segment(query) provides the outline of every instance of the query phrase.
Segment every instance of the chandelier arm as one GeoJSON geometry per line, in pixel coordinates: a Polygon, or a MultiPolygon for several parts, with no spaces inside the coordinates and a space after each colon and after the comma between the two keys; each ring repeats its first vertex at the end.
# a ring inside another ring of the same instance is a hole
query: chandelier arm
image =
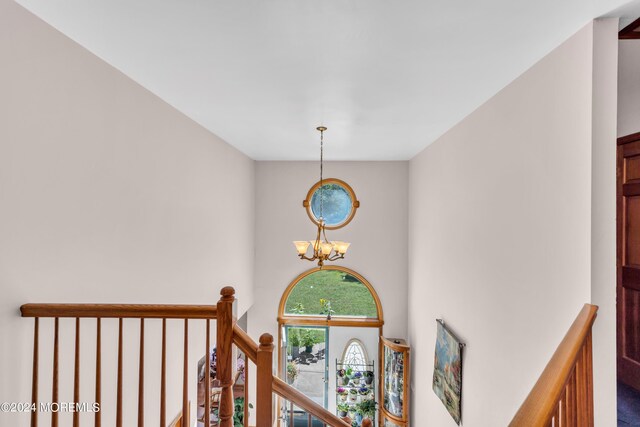
{"type": "Polygon", "coordinates": [[[323,225],[322,230],[322,234],[324,238],[324,240],[326,243],[330,243],[329,242],[326,236],[326,229],[323,225]]]}

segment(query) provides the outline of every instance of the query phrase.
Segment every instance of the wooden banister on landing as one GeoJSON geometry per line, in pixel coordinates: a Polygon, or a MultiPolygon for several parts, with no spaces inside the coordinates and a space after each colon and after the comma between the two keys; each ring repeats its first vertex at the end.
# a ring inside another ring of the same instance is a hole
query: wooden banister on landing
{"type": "MultiPolygon", "coordinates": [[[[59,377],[71,374],[59,371],[59,355],[67,346],[59,343],[60,318],[68,318],[75,319],[74,362],[72,375],[73,381],[73,401],[78,403],[87,398],[80,395],[81,374],[86,370],[80,365],[81,357],[80,353],[81,325],[87,319],[96,319],[95,344],[96,351],[95,372],[95,402],[101,406],[102,390],[102,361],[103,351],[117,354],[117,369],[115,377],[115,426],[120,427],[124,426],[124,400],[134,398],[133,393],[128,394],[124,386],[124,354],[130,344],[123,341],[124,319],[139,318],[139,342],[136,349],[138,353],[137,392],[137,423],[139,427],[144,425],[145,411],[145,319],[162,319],[162,333],[161,366],[158,373],[161,379],[159,398],[161,426],[166,426],[167,369],[166,346],[167,319],[182,320],[184,324],[182,365],[182,413],[187,419],[181,421],[182,425],[190,426],[188,393],[189,375],[189,320],[205,321],[207,334],[203,340],[206,344],[205,354],[209,355],[210,321],[218,318],[220,312],[227,321],[232,318],[232,308],[228,298],[222,295],[223,309],[219,305],[168,305],[146,304],[26,304],[20,307],[22,317],[35,317],[32,383],[32,402],[37,408],[39,392],[39,360],[40,318],[54,318],[53,365],[51,386],[52,394],[51,402],[60,403],[59,386],[59,377]],[[118,332],[116,348],[103,349],[101,329],[102,319],[117,319],[118,332]]],[[[38,427],[38,410],[31,412],[31,427],[38,427]]],[[[51,427],[58,427],[58,414],[55,410],[51,416],[51,427]]],[[[95,427],[101,427],[102,408],[95,415],[95,427]]],[[[73,412],[73,427],[79,427],[80,422],[79,412],[73,412]]],[[[227,418],[233,415],[233,407],[226,406],[227,418]]],[[[227,350],[220,353],[231,355],[231,344],[229,339],[227,350]]],[[[224,323],[228,328],[227,336],[231,334],[232,327],[224,323]]],[[[233,427],[228,421],[225,427],[233,427]]],[[[231,370],[231,359],[228,363],[231,370]]]]}
{"type": "Polygon", "coordinates": [[[538,380],[511,422],[509,427],[544,427],[551,426],[556,427],[593,426],[594,422],[593,413],[593,378],[592,355],[592,326],[595,320],[598,307],[590,304],[585,304],[560,344],[538,380]]]}
{"type": "Polygon", "coordinates": [[[217,307],[213,305],[166,305],[144,304],[25,304],[20,307],[22,317],[77,318],[147,318],[170,319],[215,319],[217,315],[217,307]]]}
{"type": "MultiPolygon", "coordinates": [[[[127,371],[123,368],[126,351],[130,351],[131,341],[123,339],[125,329],[123,319],[140,318],[138,342],[133,350],[137,350],[138,365],[137,380],[137,423],[139,427],[145,424],[145,400],[150,396],[159,396],[160,426],[167,426],[167,375],[168,371],[167,344],[167,319],[178,319],[183,321],[182,348],[182,386],[181,413],[171,425],[191,426],[189,395],[189,371],[190,326],[204,320],[206,333],[202,340],[202,351],[206,355],[204,370],[205,396],[202,420],[204,425],[209,424],[212,411],[212,403],[209,391],[210,387],[211,319],[216,323],[216,379],[220,389],[217,409],[218,427],[233,427],[234,400],[233,393],[235,363],[232,348],[234,343],[256,366],[256,427],[272,427],[274,420],[274,393],[286,399],[326,425],[333,427],[350,427],[349,425],[292,387],[273,375],[273,337],[269,334],[263,334],[257,343],[237,325],[232,311],[236,293],[232,287],[226,287],[221,290],[221,296],[216,305],[93,304],[26,304],[20,307],[22,317],[34,317],[34,330],[32,402],[37,405],[39,396],[40,318],[54,318],[52,390],[52,402],[59,403],[59,375],[70,375],[65,372],[59,372],[59,351],[66,349],[59,341],[60,318],[75,318],[75,354],[73,374],[74,389],[73,398],[75,403],[87,398],[81,395],[80,375],[88,369],[81,368],[80,341],[81,337],[80,328],[82,323],[89,322],[81,319],[92,318],[96,321],[95,346],[96,350],[95,373],[95,402],[101,405],[102,389],[102,353],[117,354],[117,369],[115,377],[115,426],[120,427],[124,425],[126,407],[123,403],[134,397],[130,389],[124,387],[127,371]],[[161,363],[158,368],[160,380],[160,393],[145,391],[145,329],[154,322],[145,322],[145,319],[162,319],[161,363]],[[118,332],[117,345],[113,348],[103,348],[102,343],[102,319],[117,319],[118,332]]],[[[38,410],[31,413],[31,427],[38,427],[38,410]]],[[[95,426],[101,426],[102,407],[95,415],[95,426]]],[[[58,427],[58,411],[51,414],[52,427],[58,427]]],[[[74,415],[73,426],[78,427],[80,416],[74,415]]]]}

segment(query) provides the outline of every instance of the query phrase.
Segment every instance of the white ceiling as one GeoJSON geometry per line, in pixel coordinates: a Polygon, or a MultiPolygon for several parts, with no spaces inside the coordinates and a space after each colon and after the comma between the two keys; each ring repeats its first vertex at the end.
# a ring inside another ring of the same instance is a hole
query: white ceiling
{"type": "Polygon", "coordinates": [[[318,159],[318,137],[315,126],[323,124],[329,127],[325,139],[327,160],[383,160],[410,159],[589,21],[625,4],[627,0],[466,0],[144,0],[19,0],[19,3],[199,123],[251,157],[260,160],[318,159]]]}

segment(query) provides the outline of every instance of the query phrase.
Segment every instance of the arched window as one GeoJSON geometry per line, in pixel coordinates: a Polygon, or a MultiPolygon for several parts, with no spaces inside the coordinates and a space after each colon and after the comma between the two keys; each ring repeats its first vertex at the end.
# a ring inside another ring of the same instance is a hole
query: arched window
{"type": "Polygon", "coordinates": [[[280,315],[290,317],[299,316],[325,318],[330,317],[340,317],[378,319],[382,320],[382,314],[379,300],[372,287],[364,278],[354,271],[338,266],[326,266],[321,269],[317,268],[307,271],[295,279],[282,297],[280,315]]]}
{"type": "Polygon", "coordinates": [[[343,353],[342,362],[343,366],[352,366],[367,365],[369,361],[367,355],[365,348],[363,344],[360,340],[356,339],[351,339],[347,344],[343,353]]]}

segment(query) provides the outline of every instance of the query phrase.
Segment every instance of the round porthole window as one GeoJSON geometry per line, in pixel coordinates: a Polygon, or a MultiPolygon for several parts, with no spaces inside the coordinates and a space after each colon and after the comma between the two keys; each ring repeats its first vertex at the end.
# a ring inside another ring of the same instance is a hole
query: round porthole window
{"type": "Polygon", "coordinates": [[[322,212],[324,219],[326,229],[337,229],[343,227],[351,221],[359,204],[352,188],[345,182],[341,180],[333,178],[323,179],[322,189],[319,181],[309,190],[307,197],[303,203],[311,220],[317,224],[322,212]]]}

